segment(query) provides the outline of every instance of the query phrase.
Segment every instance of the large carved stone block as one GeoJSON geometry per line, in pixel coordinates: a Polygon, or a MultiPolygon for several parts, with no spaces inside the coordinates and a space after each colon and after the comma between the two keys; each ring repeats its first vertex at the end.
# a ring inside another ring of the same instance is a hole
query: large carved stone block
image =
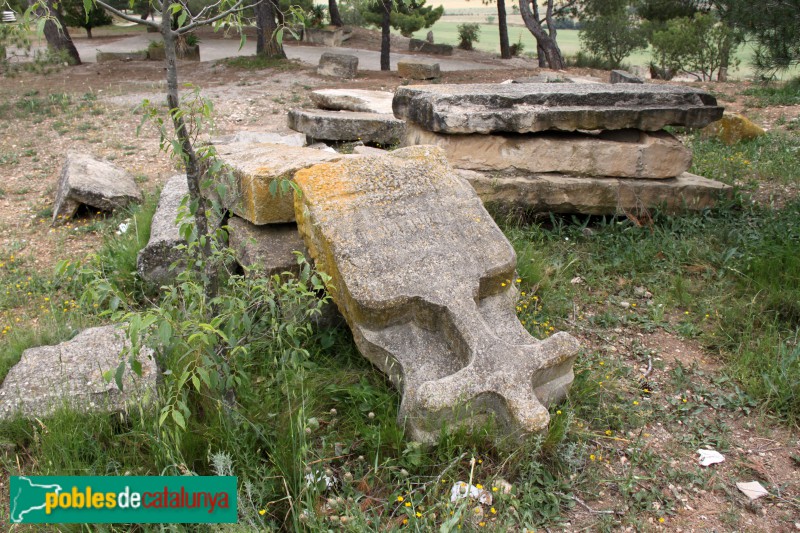
{"type": "Polygon", "coordinates": [[[430,132],[413,125],[408,125],[404,145],[432,144],[443,148],[450,163],[457,168],[481,171],[502,170],[516,170],[538,173],[556,172],[575,175],[662,179],[675,177],[689,169],[692,159],[691,151],[670,134],[664,131],[649,133],[636,130],[624,130],[606,131],[596,134],[573,132],[550,132],[534,134],[450,135],[430,132]]]}
{"type": "Polygon", "coordinates": [[[668,125],[692,127],[702,127],[722,117],[723,109],[710,94],[699,89],[679,86],[646,84],[603,84],[524,83],[520,84],[426,85],[398,87],[393,103],[395,116],[413,122],[430,131],[448,133],[536,132],[550,130],[574,131],[584,130],[640,129],[646,131],[657,131],[668,125]]]}
{"type": "Polygon", "coordinates": [[[318,267],[332,276],[331,294],[351,328],[360,352],[387,375],[403,393],[399,417],[415,440],[431,441],[453,425],[481,423],[493,415],[504,432],[524,434],[545,429],[549,420],[546,405],[563,397],[573,378],[572,367],[578,348],[577,340],[563,332],[539,342],[526,331],[516,317],[514,283],[516,260],[514,250],[483,206],[473,189],[450,168],[442,150],[428,145],[400,149],[386,156],[367,156],[318,165],[298,172],[295,179],[303,194],[296,196],[297,225],[318,267]]]}

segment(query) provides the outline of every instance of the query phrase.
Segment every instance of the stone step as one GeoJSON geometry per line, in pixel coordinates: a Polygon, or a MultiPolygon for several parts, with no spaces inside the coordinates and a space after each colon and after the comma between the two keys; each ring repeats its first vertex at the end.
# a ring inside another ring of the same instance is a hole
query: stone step
{"type": "Polygon", "coordinates": [[[305,134],[313,140],[336,141],[353,141],[360,140],[365,143],[371,143],[385,145],[398,144],[404,135],[405,123],[388,114],[300,109],[295,109],[288,112],[288,127],[305,134]]]}
{"type": "Polygon", "coordinates": [[[523,208],[532,212],[549,213],[604,215],[617,215],[659,208],[671,213],[699,210],[713,206],[721,200],[732,197],[733,189],[728,185],[686,172],[675,178],[658,180],[566,176],[559,174],[509,174],[489,173],[463,170],[458,173],[471,183],[477,193],[486,204],[493,204],[506,208],[523,208]]]}
{"type": "Polygon", "coordinates": [[[664,131],[649,133],[636,130],[607,131],[597,134],[562,132],[552,132],[532,134],[495,134],[491,135],[473,134],[451,135],[430,132],[414,125],[408,125],[404,145],[435,145],[444,149],[450,163],[456,168],[482,171],[501,170],[517,170],[535,173],[554,172],[583,175],[658,179],[675,177],[683,173],[690,167],[692,159],[691,151],[670,134],[664,131]]]}
{"type": "Polygon", "coordinates": [[[577,340],[563,332],[539,342],[523,328],[515,314],[516,291],[514,284],[516,261],[515,251],[467,183],[458,177],[439,148],[419,145],[380,156],[366,156],[318,165],[298,172],[295,179],[302,192],[297,203],[298,227],[318,268],[332,276],[332,296],[350,326],[360,353],[384,372],[403,393],[398,420],[409,428],[410,439],[434,442],[442,430],[484,423],[492,414],[499,419],[498,429],[515,436],[546,429],[549,419],[546,406],[564,396],[573,378],[572,365],[578,350],[577,340]]]}
{"type": "Polygon", "coordinates": [[[713,96],[699,89],[679,86],[647,84],[568,84],[556,83],[522,84],[423,85],[398,87],[393,103],[395,116],[415,123],[428,131],[448,133],[536,132],[550,130],[562,131],[631,129],[658,131],[669,125],[699,128],[719,119],[723,111],[713,96]]]}
{"type": "Polygon", "coordinates": [[[352,89],[321,89],[310,92],[310,99],[318,108],[336,111],[347,111],[393,115],[392,102],[395,93],[384,91],[379,91],[352,89]]]}
{"type": "Polygon", "coordinates": [[[217,180],[228,189],[222,204],[238,216],[256,225],[291,222],[295,221],[294,202],[294,194],[292,190],[282,191],[276,185],[275,195],[270,189],[273,182],[277,180],[291,180],[297,171],[319,163],[335,161],[347,156],[337,153],[305,147],[297,147],[267,143],[232,143],[216,147],[218,158],[230,169],[230,173],[220,175],[217,180]]]}

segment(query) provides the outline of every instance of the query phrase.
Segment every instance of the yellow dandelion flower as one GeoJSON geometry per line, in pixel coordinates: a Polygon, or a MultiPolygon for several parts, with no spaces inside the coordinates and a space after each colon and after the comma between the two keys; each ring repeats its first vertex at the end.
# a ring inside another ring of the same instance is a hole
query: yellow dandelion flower
{"type": "Polygon", "coordinates": [[[639,405],[639,402],[637,401],[633,401],[633,405],[639,405]]]}
{"type": "Polygon", "coordinates": [[[561,410],[557,410],[556,414],[559,415],[563,414],[562,413],[562,411],[561,410]]]}
{"type": "Polygon", "coordinates": [[[665,522],[665,518],[663,517],[659,517],[659,520],[658,518],[659,523],[663,523],[665,522]]]}
{"type": "Polygon", "coordinates": [[[499,488],[495,486],[496,487],[492,487],[492,491],[495,492],[496,492],[500,489],[499,488]]]}
{"type": "Polygon", "coordinates": [[[412,503],[411,505],[411,502],[406,502],[404,503],[405,507],[411,507],[412,503]]]}
{"type": "Polygon", "coordinates": [[[416,512],[415,515],[417,518],[421,518],[422,516],[423,515],[419,512],[416,512]]]}
{"type": "Polygon", "coordinates": [[[490,513],[493,514],[497,514],[497,512],[495,508],[493,507],[490,508],[490,513]]]}
{"type": "Polygon", "coordinates": [[[482,490],[483,488],[484,487],[480,484],[477,484],[476,487],[478,490],[482,490]]]}
{"type": "Polygon", "coordinates": [[[407,525],[408,523],[408,519],[403,519],[402,523],[403,525],[407,525]]]}
{"type": "Polygon", "coordinates": [[[592,453],[589,457],[591,461],[595,461],[596,460],[596,456],[593,454],[592,453]]]}
{"type": "Polygon", "coordinates": [[[607,436],[611,436],[613,432],[609,429],[610,430],[606,430],[605,433],[607,436]]]}
{"type": "Polygon", "coordinates": [[[479,525],[480,527],[484,527],[486,526],[486,522],[485,521],[481,521],[480,523],[479,521],[479,525]]]}
{"type": "Polygon", "coordinates": [[[404,501],[404,497],[402,496],[398,496],[397,499],[398,502],[402,502],[404,501]]]}

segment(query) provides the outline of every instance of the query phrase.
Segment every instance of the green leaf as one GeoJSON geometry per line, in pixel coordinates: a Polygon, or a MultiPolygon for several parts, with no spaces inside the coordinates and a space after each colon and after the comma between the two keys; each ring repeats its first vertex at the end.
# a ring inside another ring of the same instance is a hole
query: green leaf
{"type": "Polygon", "coordinates": [[[194,386],[197,391],[200,391],[201,385],[200,379],[198,378],[197,374],[193,374],[191,378],[192,382],[194,386]]]}
{"type": "Polygon", "coordinates": [[[183,415],[180,411],[176,410],[172,410],[172,417],[176,424],[184,430],[186,429],[186,424],[185,419],[183,415]]]}
{"type": "Polygon", "coordinates": [[[93,5],[93,0],[83,0],[84,11],[85,13],[87,23],[89,20],[89,14],[92,10],[94,6],[93,5]]]}
{"type": "Polygon", "coordinates": [[[186,20],[188,16],[188,12],[185,10],[183,10],[178,18],[178,28],[183,27],[186,20]]]}
{"type": "Polygon", "coordinates": [[[121,361],[116,370],[114,378],[115,378],[115,382],[120,391],[124,390],[123,389],[123,384],[122,380],[124,373],[126,363],[125,360],[121,361]]]}

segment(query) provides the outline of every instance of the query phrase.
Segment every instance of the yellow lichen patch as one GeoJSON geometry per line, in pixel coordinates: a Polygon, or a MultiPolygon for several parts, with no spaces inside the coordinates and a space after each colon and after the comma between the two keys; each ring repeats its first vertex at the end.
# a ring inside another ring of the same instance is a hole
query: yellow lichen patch
{"type": "Polygon", "coordinates": [[[732,145],[744,140],[750,140],[765,134],[765,130],[740,114],[732,113],[725,113],[723,118],[709,125],[702,130],[703,137],[716,137],[724,143],[728,145],[732,145]]]}

